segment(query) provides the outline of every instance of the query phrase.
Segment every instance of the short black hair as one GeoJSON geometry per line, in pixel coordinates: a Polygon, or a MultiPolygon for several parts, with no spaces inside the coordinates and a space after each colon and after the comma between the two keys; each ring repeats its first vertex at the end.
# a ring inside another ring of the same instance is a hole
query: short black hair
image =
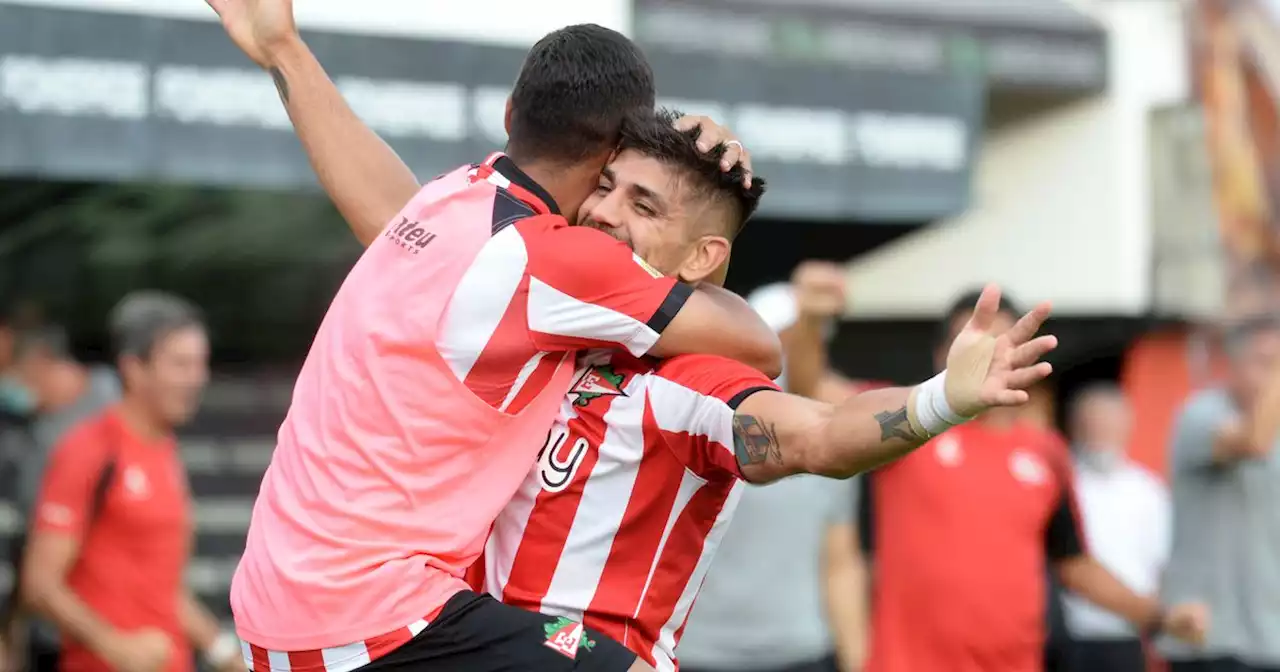
{"type": "Polygon", "coordinates": [[[200,310],[193,304],[178,296],[158,291],[140,291],[131,293],[122,299],[112,311],[109,321],[113,348],[117,356],[134,356],[144,360],[149,358],[158,343],[173,332],[192,327],[204,328],[204,321],[200,310]]]}
{"type": "MultiPolygon", "coordinates": [[[[962,294],[955,299],[944,314],[943,318],[939,325],[937,337],[937,344],[942,345],[946,344],[951,335],[951,328],[953,323],[959,316],[972,311],[982,293],[982,289],[972,289],[962,294]]],[[[1015,302],[1002,292],[998,307],[998,312],[1011,317],[1016,320],[1023,314],[1015,302]]]]}
{"type": "Polygon", "coordinates": [[[655,103],[655,86],[652,70],[641,50],[623,34],[594,24],[580,24],[558,29],[539,40],[528,53],[512,92],[508,152],[518,161],[547,161],[568,165],[615,147],[624,118],[641,110],[651,110],[655,103]]]}
{"type": "Polygon", "coordinates": [[[758,208],[759,202],[768,187],[764,178],[753,176],[749,187],[744,186],[744,170],[740,163],[726,171],[721,168],[720,161],[726,149],[723,143],[705,153],[699,150],[697,142],[702,130],[696,127],[687,131],[676,130],[674,123],[683,115],[678,111],[662,109],[651,114],[635,115],[624,124],[618,150],[633,150],[678,169],[683,173],[684,181],[696,196],[723,201],[733,207],[727,237],[733,239],[758,208]]]}

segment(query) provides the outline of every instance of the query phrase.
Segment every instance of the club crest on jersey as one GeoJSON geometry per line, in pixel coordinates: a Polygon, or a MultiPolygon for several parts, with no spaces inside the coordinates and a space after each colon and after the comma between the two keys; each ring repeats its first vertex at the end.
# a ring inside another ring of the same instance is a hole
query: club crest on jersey
{"type": "Polygon", "coordinates": [[[545,624],[546,641],[544,645],[571,659],[576,659],[579,650],[590,650],[594,648],[595,642],[585,634],[582,624],[565,617],[558,617],[555,621],[545,624]]]}
{"type": "Polygon", "coordinates": [[[570,394],[575,395],[574,406],[585,407],[595,399],[606,396],[627,396],[622,387],[624,376],[614,372],[611,366],[601,365],[588,368],[570,390],[570,394]]]}

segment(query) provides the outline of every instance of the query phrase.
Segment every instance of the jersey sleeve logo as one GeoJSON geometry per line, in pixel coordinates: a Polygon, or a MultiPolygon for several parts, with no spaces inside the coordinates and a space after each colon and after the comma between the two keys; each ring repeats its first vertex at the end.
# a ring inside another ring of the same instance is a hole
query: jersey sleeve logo
{"type": "Polygon", "coordinates": [[[579,378],[568,393],[574,397],[574,406],[584,407],[597,398],[608,396],[627,396],[622,387],[624,376],[615,372],[611,366],[607,365],[589,367],[579,378]]]}
{"type": "Polygon", "coordinates": [[[545,624],[544,629],[546,637],[545,646],[571,659],[576,659],[579,650],[590,650],[594,648],[595,642],[585,634],[582,624],[565,617],[558,617],[555,621],[545,624]]]}
{"type": "Polygon", "coordinates": [[[1022,449],[1016,449],[1009,458],[1009,469],[1012,476],[1022,484],[1030,486],[1040,486],[1049,482],[1049,469],[1043,460],[1030,451],[1022,449]]]}
{"type": "Polygon", "coordinates": [[[419,222],[401,216],[384,230],[384,235],[399,247],[416,255],[438,237],[436,234],[428,230],[424,225],[419,222]]]}

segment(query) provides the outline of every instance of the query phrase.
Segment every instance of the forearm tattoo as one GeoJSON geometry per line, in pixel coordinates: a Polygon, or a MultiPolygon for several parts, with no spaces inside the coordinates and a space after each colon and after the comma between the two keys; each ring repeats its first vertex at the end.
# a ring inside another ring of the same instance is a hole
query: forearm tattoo
{"type": "Polygon", "coordinates": [[[906,407],[904,406],[895,411],[885,411],[874,415],[881,429],[881,442],[892,439],[899,439],[907,441],[914,440],[914,435],[911,430],[906,407]]]}
{"type": "Polygon", "coordinates": [[[734,450],[739,464],[744,466],[763,463],[771,460],[779,464],[783,463],[773,424],[761,423],[756,417],[747,415],[738,415],[733,418],[734,450]]]}
{"type": "Polygon", "coordinates": [[[287,105],[289,101],[289,89],[287,81],[282,71],[278,68],[273,67],[269,71],[271,77],[282,101],[287,105]]]}

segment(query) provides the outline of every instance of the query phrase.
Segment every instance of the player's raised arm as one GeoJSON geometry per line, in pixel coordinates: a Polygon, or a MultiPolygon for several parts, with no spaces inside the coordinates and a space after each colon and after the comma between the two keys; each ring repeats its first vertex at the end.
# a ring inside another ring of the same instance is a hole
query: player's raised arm
{"type": "Polygon", "coordinates": [[[412,171],[378,135],[358,118],[299,35],[293,17],[292,0],[206,0],[217,13],[233,42],[271,75],[303,147],[322,186],[363,245],[369,245],[421,187],[412,171]]]}
{"type": "Polygon", "coordinates": [[[1049,375],[1051,366],[1038,360],[1057,345],[1054,336],[1034,337],[1050,310],[1043,304],[1024,316],[1009,331],[998,336],[990,332],[998,309],[999,289],[987,287],[971,319],[952,345],[944,372],[915,387],[881,389],[858,394],[839,405],[831,405],[773,391],[760,391],[743,400],[736,410],[733,430],[734,450],[743,476],[753,482],[766,482],[797,473],[812,473],[844,479],[901,457],[934,436],[994,406],[1020,405],[1028,400],[1026,389],[1049,375]]]}

